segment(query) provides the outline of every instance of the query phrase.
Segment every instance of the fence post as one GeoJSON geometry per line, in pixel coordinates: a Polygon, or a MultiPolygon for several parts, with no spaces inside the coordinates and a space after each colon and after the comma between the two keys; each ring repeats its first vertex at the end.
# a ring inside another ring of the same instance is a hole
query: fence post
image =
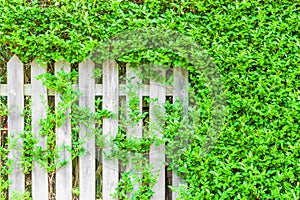
{"type": "MultiPolygon", "coordinates": [[[[103,63],[103,109],[110,111],[118,117],[119,90],[119,86],[118,67],[116,61],[108,60],[103,63]]],[[[102,190],[104,200],[110,200],[114,199],[109,195],[114,193],[116,188],[118,184],[118,175],[119,171],[118,166],[118,161],[114,160],[106,160],[104,155],[102,158],[103,160],[103,192],[102,190]]],[[[115,137],[118,130],[118,118],[103,118],[103,134],[108,134],[105,144],[109,144],[109,137],[115,137]]],[[[110,147],[105,147],[103,151],[105,153],[109,153],[111,149],[110,147]]]]}
{"type": "MultiPolygon", "coordinates": [[[[69,113],[70,115],[70,110],[69,110],[64,114],[67,116],[64,123],[63,123],[61,127],[56,127],[56,134],[57,136],[56,141],[56,145],[59,147],[63,147],[59,153],[60,157],[58,161],[62,161],[64,160],[68,162],[64,167],[57,169],[56,176],[56,200],[71,200],[72,198],[72,163],[70,158],[71,156],[70,152],[65,148],[62,146],[67,146],[71,147],[72,142],[71,139],[72,139],[71,132],[71,123],[69,113]]],[[[57,72],[61,71],[61,68],[64,72],[69,73],[70,71],[70,64],[65,62],[66,61],[60,61],[56,63],[55,64],[55,72],[57,75],[57,72]]],[[[55,93],[55,105],[56,111],[57,113],[58,104],[63,101],[60,98],[61,95],[59,93],[55,93]]]]}
{"type": "MultiPolygon", "coordinates": [[[[8,81],[7,79],[8,87],[8,107],[9,111],[8,120],[8,133],[11,138],[11,142],[16,142],[14,141],[24,130],[24,119],[22,115],[24,108],[24,71],[23,64],[15,54],[10,60],[7,65],[7,75],[8,81]]],[[[20,162],[21,151],[23,147],[23,143],[21,139],[18,139],[9,154],[9,158],[14,159],[13,166],[13,170],[9,178],[12,183],[9,188],[9,199],[12,199],[13,192],[17,192],[24,193],[25,187],[25,181],[24,176],[20,162]]]]}
{"type": "MultiPolygon", "coordinates": [[[[91,127],[87,127],[87,125],[80,123],[80,129],[79,136],[83,142],[83,146],[87,153],[83,156],[79,158],[79,171],[80,193],[80,199],[85,200],[85,199],[90,200],[94,200],[96,191],[95,180],[95,138],[91,132],[91,128],[95,128],[94,127],[94,123],[88,119],[91,127]]],[[[95,65],[92,61],[87,60],[79,64],[79,87],[80,91],[83,95],[79,98],[79,106],[87,108],[93,113],[95,112],[95,78],[94,80],[93,75],[95,65]]]]}
{"type": "MultiPolygon", "coordinates": [[[[48,103],[47,98],[47,90],[45,86],[43,86],[42,82],[37,80],[36,77],[41,74],[46,73],[47,70],[41,66],[34,60],[31,65],[31,71],[32,105],[32,131],[35,135],[35,137],[39,140],[37,145],[43,148],[46,148],[46,137],[40,136],[39,132],[42,126],[38,124],[40,119],[46,118],[46,107],[48,103]]],[[[48,199],[48,176],[47,171],[40,166],[35,160],[34,162],[34,168],[32,174],[32,196],[33,200],[48,199]]]]}

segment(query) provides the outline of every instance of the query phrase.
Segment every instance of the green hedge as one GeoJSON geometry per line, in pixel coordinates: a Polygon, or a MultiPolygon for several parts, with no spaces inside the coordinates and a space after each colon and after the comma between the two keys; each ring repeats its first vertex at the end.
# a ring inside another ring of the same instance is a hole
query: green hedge
{"type": "MultiPolygon", "coordinates": [[[[299,90],[300,59],[299,52],[300,43],[299,34],[300,7],[297,1],[283,0],[271,0],[267,1],[249,0],[238,1],[226,0],[185,1],[173,0],[118,1],[70,0],[37,1],[29,2],[18,0],[1,0],[0,5],[0,45],[8,49],[11,54],[17,54],[25,61],[37,57],[46,61],[64,58],[73,63],[83,60],[99,42],[125,30],[146,27],[155,27],[171,29],[186,34],[201,44],[214,59],[223,79],[226,88],[227,108],[228,112],[225,125],[217,143],[210,153],[205,157],[200,156],[200,139],[193,142],[192,147],[181,161],[180,170],[186,174],[185,179],[189,186],[187,199],[300,199],[299,175],[300,171],[300,133],[298,124],[300,107],[299,90]]],[[[177,58],[172,54],[170,59],[162,59],[163,51],[155,57],[162,63],[172,64],[177,58]]],[[[130,54],[129,60],[148,59],[145,52],[138,54],[130,54]]],[[[196,72],[191,71],[191,79],[197,82],[196,72]]]]}

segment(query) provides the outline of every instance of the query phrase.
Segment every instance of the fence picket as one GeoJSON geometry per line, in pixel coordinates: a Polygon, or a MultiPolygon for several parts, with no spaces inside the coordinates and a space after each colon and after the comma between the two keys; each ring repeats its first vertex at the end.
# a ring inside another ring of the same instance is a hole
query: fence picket
{"type": "MultiPolygon", "coordinates": [[[[137,97],[139,100],[139,112],[142,113],[142,106],[143,98],[142,87],[141,87],[138,85],[142,83],[142,81],[135,72],[132,70],[128,64],[126,67],[126,76],[127,80],[126,81],[126,85],[130,85],[130,87],[133,86],[133,90],[137,90],[135,96],[132,96],[127,93],[126,96],[126,105],[130,104],[129,103],[129,99],[132,98],[137,97]]],[[[139,120],[139,121],[136,125],[127,127],[127,132],[128,136],[133,139],[134,137],[138,138],[142,138],[143,137],[142,134],[142,120],[139,120]]],[[[132,162],[129,162],[129,163],[126,170],[130,171],[134,167],[132,162]]],[[[137,182],[134,186],[134,191],[138,190],[139,186],[139,185],[137,182]]],[[[128,106],[126,107],[127,111],[129,109],[128,106]]],[[[133,194],[129,194],[130,198],[132,195],[133,194]]]]}
{"type": "MultiPolygon", "coordinates": [[[[22,115],[24,107],[24,70],[22,62],[18,58],[15,54],[8,63],[7,68],[7,73],[8,79],[7,83],[8,93],[8,106],[9,110],[8,121],[8,134],[12,137],[12,141],[17,138],[19,134],[21,134],[24,130],[24,119],[22,115]]],[[[25,189],[25,181],[20,162],[20,157],[23,143],[21,139],[16,140],[16,147],[15,145],[9,154],[9,157],[13,159],[13,170],[8,179],[13,182],[9,188],[9,199],[12,199],[13,192],[23,193],[25,189]]]]}
{"type": "MultiPolygon", "coordinates": [[[[103,108],[110,111],[118,117],[119,90],[119,86],[118,67],[116,61],[108,60],[103,63],[103,108]]],[[[103,174],[106,174],[103,177],[103,199],[110,200],[114,199],[109,195],[114,193],[118,183],[118,162],[115,160],[106,160],[104,155],[103,158],[103,174]]],[[[108,139],[115,136],[118,130],[118,119],[114,118],[103,118],[103,134],[108,134],[108,139]]],[[[110,147],[105,147],[104,154],[110,152],[110,147]]],[[[104,143],[108,145],[108,141],[104,143]]]]}
{"type": "MultiPolygon", "coordinates": [[[[165,157],[164,150],[165,146],[163,145],[158,146],[152,145],[150,148],[149,158],[150,162],[150,164],[153,164],[154,168],[153,172],[153,176],[157,176],[158,174],[158,179],[156,184],[155,184],[153,189],[154,193],[152,197],[153,200],[164,199],[165,199],[165,167],[163,162],[165,162],[165,157]]],[[[151,102],[150,105],[150,119],[151,125],[155,125],[155,127],[154,132],[158,135],[156,136],[161,137],[161,135],[157,129],[158,128],[162,128],[164,123],[165,122],[159,121],[157,117],[162,115],[163,109],[161,106],[165,101],[166,92],[166,88],[162,83],[156,82],[150,79],[150,99],[157,99],[157,102],[151,102]]],[[[160,74],[162,78],[165,77],[166,73],[164,70],[160,70],[162,71],[157,71],[157,74],[160,74]]]]}
{"type": "MultiPolygon", "coordinates": [[[[182,67],[175,67],[173,71],[174,71],[174,83],[173,102],[175,102],[177,98],[183,105],[184,114],[187,115],[188,109],[188,101],[187,103],[188,97],[187,87],[188,85],[188,71],[182,67]]],[[[172,175],[172,186],[178,188],[179,185],[183,183],[183,179],[181,177],[177,176],[177,174],[173,172],[172,175]]],[[[178,194],[176,192],[172,192],[172,200],[176,200],[178,198],[178,194]]]]}
{"type": "MultiPolygon", "coordinates": [[[[42,67],[34,60],[31,65],[31,73],[32,95],[32,131],[35,135],[35,137],[39,140],[37,145],[43,148],[47,147],[46,146],[46,137],[41,136],[39,133],[41,126],[38,124],[40,119],[46,118],[46,114],[47,96],[47,90],[45,86],[43,86],[42,82],[37,80],[35,77],[41,74],[46,73],[46,68],[42,67]]],[[[42,168],[38,163],[34,161],[34,168],[32,174],[32,196],[33,200],[48,199],[48,175],[45,169],[42,168]]]]}
{"type": "MultiPolygon", "coordinates": [[[[80,124],[80,131],[79,133],[80,137],[84,143],[83,146],[87,153],[79,159],[79,164],[80,168],[79,171],[80,193],[80,199],[84,200],[87,199],[95,199],[95,169],[95,137],[91,133],[91,129],[94,128],[94,123],[92,122],[90,127],[88,127],[84,124],[80,124]]],[[[93,114],[95,111],[95,80],[93,77],[93,72],[95,66],[93,62],[89,61],[85,61],[79,64],[79,87],[80,91],[83,95],[79,98],[79,106],[88,108],[93,114]]]]}
{"type": "MultiPolygon", "coordinates": [[[[69,115],[70,111],[69,109],[65,114],[66,116],[65,122],[63,123],[61,127],[56,127],[56,134],[57,136],[56,141],[56,145],[59,147],[63,147],[59,153],[60,157],[58,161],[62,161],[64,160],[68,162],[67,165],[66,165],[59,169],[56,173],[56,200],[71,200],[72,198],[72,163],[70,157],[71,156],[67,149],[62,146],[71,146],[71,123],[69,115]]],[[[70,72],[70,64],[64,61],[60,61],[56,63],[55,64],[55,73],[56,73],[62,70],[68,73],[70,72]]],[[[58,104],[63,101],[60,98],[61,94],[57,93],[55,95],[55,105],[56,109],[58,108],[58,104]]],[[[57,114],[57,109],[56,112],[57,114]]]]}

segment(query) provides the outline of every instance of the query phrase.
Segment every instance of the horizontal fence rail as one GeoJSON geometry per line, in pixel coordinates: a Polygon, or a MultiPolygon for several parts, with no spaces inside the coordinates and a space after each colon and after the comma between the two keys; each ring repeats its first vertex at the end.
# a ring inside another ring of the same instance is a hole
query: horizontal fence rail
{"type": "MultiPolygon", "coordinates": [[[[37,139],[39,139],[38,146],[45,148],[47,138],[37,134],[42,127],[38,123],[40,119],[46,118],[47,96],[53,96],[55,100],[55,108],[61,101],[60,94],[51,90],[47,90],[35,77],[46,72],[46,68],[41,67],[35,60],[31,64],[31,84],[24,84],[24,64],[14,55],[7,64],[7,84],[0,84],[0,96],[7,96],[9,113],[8,118],[8,134],[14,138],[24,131],[24,118],[22,114],[24,107],[24,96],[31,96],[32,100],[32,131],[37,139]]],[[[87,60],[79,64],[79,69],[78,84],[74,84],[73,88],[79,89],[82,95],[79,99],[79,106],[85,107],[89,108],[91,112],[95,112],[95,96],[102,96],[102,108],[118,114],[118,107],[120,103],[121,96],[128,100],[128,96],[125,91],[121,89],[128,85],[128,79],[125,84],[120,84],[118,72],[118,66],[116,62],[112,60],[105,61],[102,65],[103,71],[102,84],[95,84],[95,78],[92,77],[96,65],[92,61],[87,60]]],[[[188,95],[186,88],[188,84],[188,74],[186,70],[177,66],[174,70],[174,84],[167,87],[157,83],[151,79],[149,84],[143,84],[138,90],[136,95],[139,99],[139,105],[142,112],[143,96],[159,99],[156,103],[150,103],[150,120],[156,121],[153,111],[155,104],[163,105],[167,96],[173,96],[173,101],[177,98],[184,102],[188,95]]],[[[95,146],[95,138],[85,124],[80,124],[80,128],[79,137],[83,139],[87,154],[79,158],[79,182],[80,194],[79,198],[82,200],[91,200],[96,199],[96,171],[95,160],[97,156],[95,146]],[[86,136],[90,136],[87,141],[86,136]]],[[[154,194],[152,199],[156,200],[167,199],[171,199],[175,200],[178,196],[174,191],[170,197],[166,197],[166,184],[167,184],[165,167],[161,162],[165,162],[164,145],[158,146],[151,146],[149,156],[149,162],[154,165],[154,171],[159,171],[158,180],[154,187],[154,194]]],[[[72,200],[72,163],[70,159],[70,154],[65,148],[60,153],[60,159],[64,159],[69,161],[67,165],[63,167],[56,172],[55,193],[55,199],[60,200],[72,200]]],[[[107,200],[114,199],[109,195],[114,193],[119,179],[119,166],[118,162],[107,160],[102,156],[102,199],[107,200]]],[[[47,171],[34,162],[34,168],[32,172],[32,196],[33,200],[40,200],[49,199],[49,180],[47,171]]],[[[9,188],[9,199],[11,199],[13,191],[17,191],[23,193],[25,190],[25,178],[20,166],[20,149],[16,149],[8,155],[13,159],[13,171],[9,178],[12,182],[9,188]]],[[[62,126],[56,128],[56,144],[60,145],[64,144],[71,145],[72,139],[71,131],[70,110],[67,110],[65,114],[66,118],[62,126]]],[[[115,136],[118,130],[118,119],[106,118],[103,121],[103,133],[109,133],[111,136],[115,136]]],[[[55,72],[62,70],[66,72],[71,72],[70,64],[64,61],[55,62],[55,72]]],[[[134,133],[135,137],[141,138],[143,124],[141,120],[136,127],[128,127],[127,132],[134,133]]],[[[133,81],[130,83],[136,84],[141,81],[136,76],[127,64],[126,71],[126,77],[133,81]]],[[[177,187],[183,181],[173,173],[172,176],[172,185],[177,187]]],[[[22,147],[22,142],[19,138],[17,141],[18,146],[22,147]]],[[[126,170],[129,170],[134,166],[130,163],[126,170]]],[[[166,76],[165,71],[161,71],[161,76],[166,76]]],[[[102,151],[110,151],[109,146],[102,151]]],[[[187,112],[187,104],[183,106],[187,112]]],[[[160,133],[156,132],[157,136],[161,137],[160,133]]],[[[135,190],[140,186],[134,185],[135,190]]]]}
{"type": "MultiPolygon", "coordinates": [[[[95,87],[95,91],[94,95],[97,96],[103,96],[103,84],[95,84],[94,89],[95,87]]],[[[27,96],[32,96],[33,92],[32,91],[32,84],[24,84],[24,95],[27,96]]],[[[8,96],[8,88],[7,84],[0,84],[0,96],[8,96]]],[[[142,86],[142,96],[149,96],[150,94],[150,85],[148,84],[146,84],[142,86]]],[[[168,86],[167,88],[166,86],[166,96],[173,96],[173,88],[172,86],[168,86]]],[[[53,90],[49,90],[47,94],[49,96],[55,96],[55,92],[53,90]]],[[[126,96],[126,91],[122,90],[120,90],[118,95],[121,96],[126,96]]],[[[79,86],[78,84],[74,84],[72,85],[74,89],[78,88],[79,86]]],[[[122,88],[126,87],[126,84],[120,84],[120,88],[122,88]]]]}

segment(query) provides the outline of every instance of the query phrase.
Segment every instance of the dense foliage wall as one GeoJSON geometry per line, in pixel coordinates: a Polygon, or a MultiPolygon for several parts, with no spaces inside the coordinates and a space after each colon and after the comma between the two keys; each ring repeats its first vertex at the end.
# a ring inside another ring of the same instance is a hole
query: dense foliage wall
{"type": "MultiPolygon", "coordinates": [[[[99,42],[125,30],[146,27],[156,27],[172,29],[188,35],[202,45],[213,58],[221,74],[226,88],[227,108],[228,112],[225,125],[217,143],[210,153],[205,157],[200,156],[201,149],[196,140],[184,157],[180,170],[186,174],[185,179],[189,186],[188,192],[191,198],[200,199],[300,199],[299,175],[300,171],[300,131],[298,123],[300,106],[299,91],[300,58],[299,53],[300,44],[299,33],[300,8],[298,1],[282,0],[240,0],[236,1],[228,0],[183,1],[175,0],[120,1],[114,0],[97,1],[91,0],[53,0],[45,1],[1,0],[0,5],[0,39],[1,53],[18,54],[25,62],[37,57],[47,61],[64,58],[73,63],[83,60],[99,42]]],[[[173,64],[179,58],[158,50],[159,54],[152,54],[152,58],[166,64],[173,64]]],[[[140,61],[149,60],[148,52],[131,53],[126,59],[130,61],[140,61]]],[[[191,79],[196,83],[197,73],[191,70],[191,79]]]]}

